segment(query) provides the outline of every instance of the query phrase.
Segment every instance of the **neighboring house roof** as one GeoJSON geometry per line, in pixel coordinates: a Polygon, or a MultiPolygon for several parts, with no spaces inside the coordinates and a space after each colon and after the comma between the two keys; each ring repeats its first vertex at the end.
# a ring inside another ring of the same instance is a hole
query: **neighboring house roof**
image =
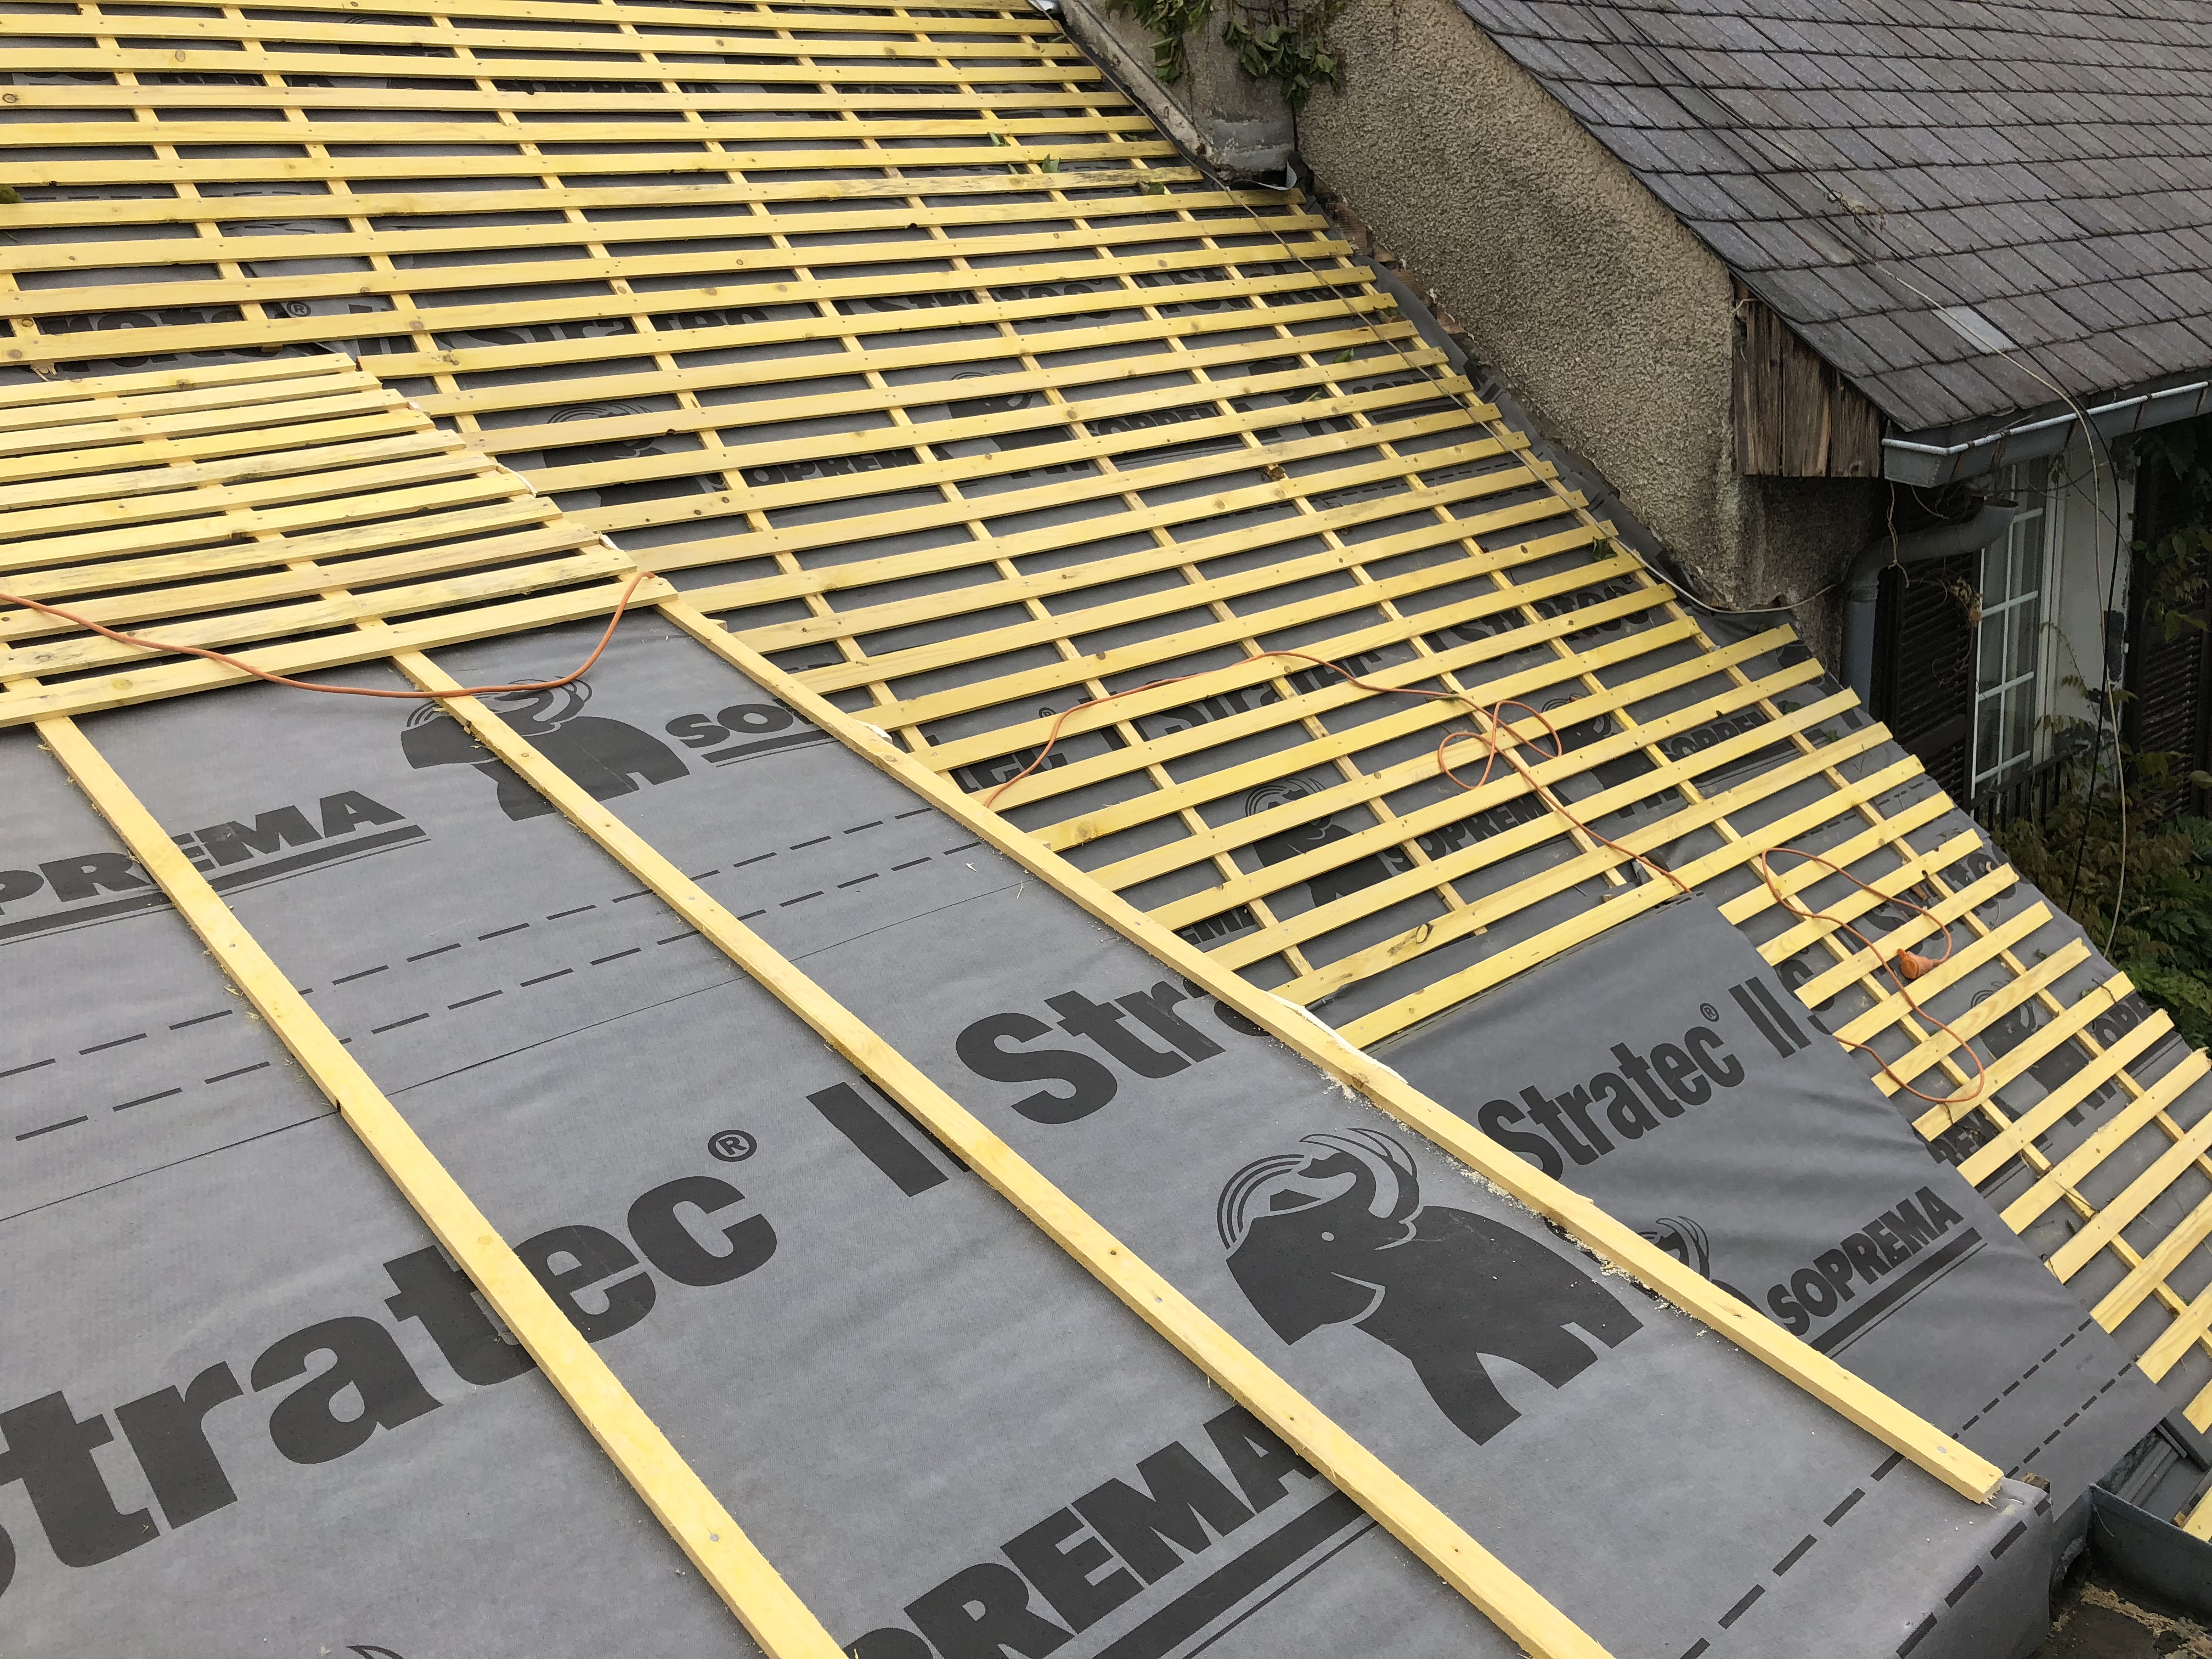
{"type": "Polygon", "coordinates": [[[1945,427],[2123,388],[2212,363],[2212,6],[2203,0],[1461,0],[1475,21],[1618,156],[1758,295],[1903,428],[1945,427]]]}

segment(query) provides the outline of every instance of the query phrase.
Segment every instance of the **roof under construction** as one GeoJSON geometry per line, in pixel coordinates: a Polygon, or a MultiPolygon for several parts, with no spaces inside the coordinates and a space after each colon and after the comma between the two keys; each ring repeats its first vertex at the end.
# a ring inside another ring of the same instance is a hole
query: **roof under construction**
{"type": "Polygon", "coordinates": [[[2212,1428],[2212,1093],[2207,1066],[1782,627],[1689,608],[1296,197],[1227,190],[1184,161],[1043,15],[1006,6],[754,6],[491,0],[419,10],[314,1],[277,8],[11,4],[0,216],[0,1246],[18,1266],[0,1372],[0,1612],[30,1653],[706,1654],[918,1658],[1389,1654],[1985,1656],[2032,1649],[2065,1517],[2160,1421],[2212,1428]]]}

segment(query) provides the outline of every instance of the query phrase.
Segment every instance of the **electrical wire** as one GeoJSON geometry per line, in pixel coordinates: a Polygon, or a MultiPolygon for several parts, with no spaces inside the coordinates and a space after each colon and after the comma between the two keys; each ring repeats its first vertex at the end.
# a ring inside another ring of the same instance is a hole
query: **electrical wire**
{"type": "Polygon", "coordinates": [[[1503,709],[1517,706],[1534,716],[1553,739],[1554,753],[1547,758],[1563,759],[1565,747],[1559,733],[1542,712],[1517,699],[1505,699],[1493,705],[1488,714],[1490,730],[1486,732],[1456,730],[1445,732],[1435,754],[1440,773],[1465,792],[1478,789],[1487,782],[1496,759],[1504,758],[1546,805],[1586,836],[1658,875],[1663,875],[1686,897],[1692,890],[1676,872],[1664,864],[1607,838],[1577,816],[1511,751],[1519,741],[1503,718],[1503,709]],[[1474,786],[1467,785],[1451,769],[1444,756],[1453,743],[1465,740],[1485,741],[1488,748],[1482,776],[1474,786]],[[1497,736],[1501,731],[1514,742],[1501,745],[1497,736]]]}
{"type": "Polygon", "coordinates": [[[1987,1069],[1972,1042],[1921,1005],[1908,989],[1910,982],[1950,959],[1954,946],[1950,924],[1936,917],[1931,910],[1906,898],[1887,895],[1826,858],[1786,846],[1754,854],[1753,863],[1775,902],[1801,919],[1824,922],[1850,935],[1874,957],[1895,985],[1899,996],[1916,1014],[1947,1035],[1974,1062],[1975,1081],[1966,1094],[1947,1097],[1930,1096],[1913,1087],[1871,1046],[1838,1037],[1840,1044],[1872,1056],[1881,1072],[1899,1089],[1931,1105],[1954,1107],[1974,1103],[1987,1089],[1987,1069]],[[1792,902],[1777,879],[1767,860],[1777,854],[1787,854],[1816,864],[1869,893],[1923,915],[1942,929],[1944,939],[1943,956],[1929,959],[1906,950],[1886,956],[1875,943],[1852,926],[1823,912],[1808,911],[1792,902]]]}
{"type": "MultiPolygon", "coordinates": [[[[2004,360],[2051,392],[2072,410],[2081,429],[2092,466],[2092,515],[2102,517],[2102,477],[2098,470],[2098,447],[2104,447],[2104,468],[2112,479],[2113,562],[2098,623],[2101,657],[2097,728],[2093,744],[2092,790],[2094,786],[2094,766],[2100,763],[2105,727],[2112,701],[2111,622],[2124,550],[2118,474],[2108,441],[2073,393],[2010,349],[2001,346],[1988,352],[2004,360]]],[[[1869,239],[1887,246],[1891,258],[1872,257],[1869,263],[1939,313],[1948,306],[1897,269],[1893,262],[1911,258],[1910,251],[1890,244],[1880,221],[1824,183],[1820,187],[1869,239]]],[[[2112,720],[2113,773],[2119,823],[2119,844],[2114,899],[2104,949],[2107,956],[2116,935],[2126,882],[2129,838],[2124,760],[2118,720],[2112,720]]],[[[1787,169],[1810,176],[1817,170],[1792,155],[1763,130],[1737,122],[1734,130],[1757,137],[1781,156],[1787,169]]],[[[2070,911],[2078,888],[2087,837],[2080,841],[2065,908],[2070,911]]],[[[2035,411],[2027,411],[1996,434],[2000,439],[2030,420],[2035,411]]],[[[1972,309],[1971,302],[1954,297],[1947,305],[1972,309]]],[[[1664,50],[1647,38],[1646,42],[1655,51],[1664,50]]],[[[2098,544],[2093,543],[2093,566],[2098,544]]]]}
{"type": "MultiPolygon", "coordinates": [[[[1563,738],[1546,714],[1517,699],[1502,700],[1486,711],[1467,693],[1376,685],[1322,658],[1289,649],[1259,653],[1224,666],[1230,670],[1279,657],[1294,658],[1328,670],[1355,687],[1377,694],[1460,702],[1488,720],[1489,731],[1447,730],[1434,751],[1440,775],[1467,793],[1486,785],[1497,760],[1504,758],[1546,805],[1584,835],[1672,882],[1686,896],[1693,890],[1665,865],[1607,838],[1579,817],[1512,752],[1522,740],[1503,717],[1504,708],[1518,707],[1534,717],[1553,740],[1553,753],[1542,758],[1559,760],[1566,753],[1563,738]],[[1481,778],[1471,786],[1458,777],[1444,757],[1449,746],[1461,740],[1486,742],[1489,751],[1481,778]]],[[[984,806],[995,811],[999,797],[1043,766],[1058,742],[1064,722],[1075,713],[1142,692],[1167,687],[1224,670],[1210,669],[1162,678],[1072,705],[1054,716],[1045,744],[1020,772],[997,786],[985,797],[984,806]]]]}
{"type": "Polygon", "coordinates": [[[580,679],[594,665],[606,648],[637,587],[653,573],[640,570],[625,586],[597,644],[576,670],[548,681],[462,687],[449,690],[402,690],[333,685],[303,680],[267,671],[232,654],[180,643],[158,641],[122,632],[68,609],[0,591],[0,601],[73,623],[117,642],[156,653],[187,655],[217,663],[270,684],[311,692],[416,702],[555,690],[580,679]]]}

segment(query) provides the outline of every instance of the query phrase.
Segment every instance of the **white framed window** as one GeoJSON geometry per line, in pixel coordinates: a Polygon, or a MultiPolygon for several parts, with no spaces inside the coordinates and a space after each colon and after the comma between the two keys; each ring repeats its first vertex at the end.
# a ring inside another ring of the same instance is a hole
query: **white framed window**
{"type": "Polygon", "coordinates": [[[2035,762],[2043,699],[2043,630],[2051,548],[2049,463],[2039,460],[2008,468],[1997,494],[2019,504],[2005,537],[1983,550],[1980,583],[1982,611],[1978,644],[1971,788],[1974,793],[2027,770],[2035,762]]]}

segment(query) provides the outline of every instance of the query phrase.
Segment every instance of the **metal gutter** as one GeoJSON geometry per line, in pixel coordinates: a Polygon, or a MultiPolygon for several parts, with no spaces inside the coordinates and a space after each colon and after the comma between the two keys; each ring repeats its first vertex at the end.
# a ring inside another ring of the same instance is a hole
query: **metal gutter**
{"type": "Polygon", "coordinates": [[[1911,436],[1883,438],[1883,477],[1899,483],[1927,488],[1978,475],[2005,465],[2056,453],[2068,447],[2086,416],[2107,440],[2191,417],[2212,409],[2212,378],[2203,378],[2182,385],[2125,396],[2080,410],[2071,408],[2036,419],[2016,422],[1975,437],[1948,445],[1921,441],[1939,428],[1911,436]]]}

